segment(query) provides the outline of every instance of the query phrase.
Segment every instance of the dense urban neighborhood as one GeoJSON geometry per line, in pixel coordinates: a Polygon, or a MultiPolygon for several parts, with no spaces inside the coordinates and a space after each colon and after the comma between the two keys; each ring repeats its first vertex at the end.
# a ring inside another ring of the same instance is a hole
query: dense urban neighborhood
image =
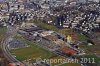
{"type": "Polygon", "coordinates": [[[100,64],[100,0],[0,0],[0,66],[99,66],[100,64]]]}

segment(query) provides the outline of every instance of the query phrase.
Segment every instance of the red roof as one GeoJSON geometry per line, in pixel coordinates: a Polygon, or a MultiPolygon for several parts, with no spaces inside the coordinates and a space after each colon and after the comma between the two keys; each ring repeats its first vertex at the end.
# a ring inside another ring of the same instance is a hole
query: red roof
{"type": "Polygon", "coordinates": [[[78,52],[70,48],[66,47],[67,48],[63,48],[63,52],[69,54],[76,54],[78,52]]]}
{"type": "Polygon", "coordinates": [[[14,66],[14,64],[13,63],[9,63],[9,66],[14,66]]]}

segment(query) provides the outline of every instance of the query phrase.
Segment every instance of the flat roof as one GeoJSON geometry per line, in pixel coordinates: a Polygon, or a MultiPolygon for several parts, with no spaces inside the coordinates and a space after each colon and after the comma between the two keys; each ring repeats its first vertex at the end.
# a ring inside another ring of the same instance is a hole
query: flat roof
{"type": "Polygon", "coordinates": [[[66,47],[64,49],[63,47],[63,52],[69,54],[76,54],[78,52],[70,48],[66,47]]]}

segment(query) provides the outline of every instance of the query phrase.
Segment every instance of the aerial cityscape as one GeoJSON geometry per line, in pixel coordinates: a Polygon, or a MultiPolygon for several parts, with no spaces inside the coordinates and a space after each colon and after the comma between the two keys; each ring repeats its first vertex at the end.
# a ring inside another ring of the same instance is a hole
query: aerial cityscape
{"type": "Polygon", "coordinates": [[[100,0],[0,0],[0,66],[100,66],[100,0]]]}

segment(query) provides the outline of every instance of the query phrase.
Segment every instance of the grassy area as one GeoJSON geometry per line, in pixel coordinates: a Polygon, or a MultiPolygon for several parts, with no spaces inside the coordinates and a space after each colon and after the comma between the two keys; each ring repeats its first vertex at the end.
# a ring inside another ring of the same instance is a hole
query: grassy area
{"type": "Polygon", "coordinates": [[[0,27],[0,34],[4,34],[6,32],[7,28],[5,27],[0,27]]]}
{"type": "Polygon", "coordinates": [[[0,39],[2,39],[3,38],[5,33],[6,33],[7,29],[6,27],[0,27],[0,39]]]}
{"type": "Polygon", "coordinates": [[[59,32],[58,31],[60,30],[55,26],[51,25],[41,22],[43,21],[37,20],[39,21],[35,20],[31,22],[35,23],[37,26],[38,26],[42,28],[51,30],[59,32]]]}
{"type": "Polygon", "coordinates": [[[78,37],[80,40],[81,41],[87,42],[88,37],[84,36],[86,35],[82,35],[79,33],[77,33],[78,37]]]}
{"type": "Polygon", "coordinates": [[[3,40],[6,33],[7,29],[6,27],[0,27],[0,42],[3,40]]]}

